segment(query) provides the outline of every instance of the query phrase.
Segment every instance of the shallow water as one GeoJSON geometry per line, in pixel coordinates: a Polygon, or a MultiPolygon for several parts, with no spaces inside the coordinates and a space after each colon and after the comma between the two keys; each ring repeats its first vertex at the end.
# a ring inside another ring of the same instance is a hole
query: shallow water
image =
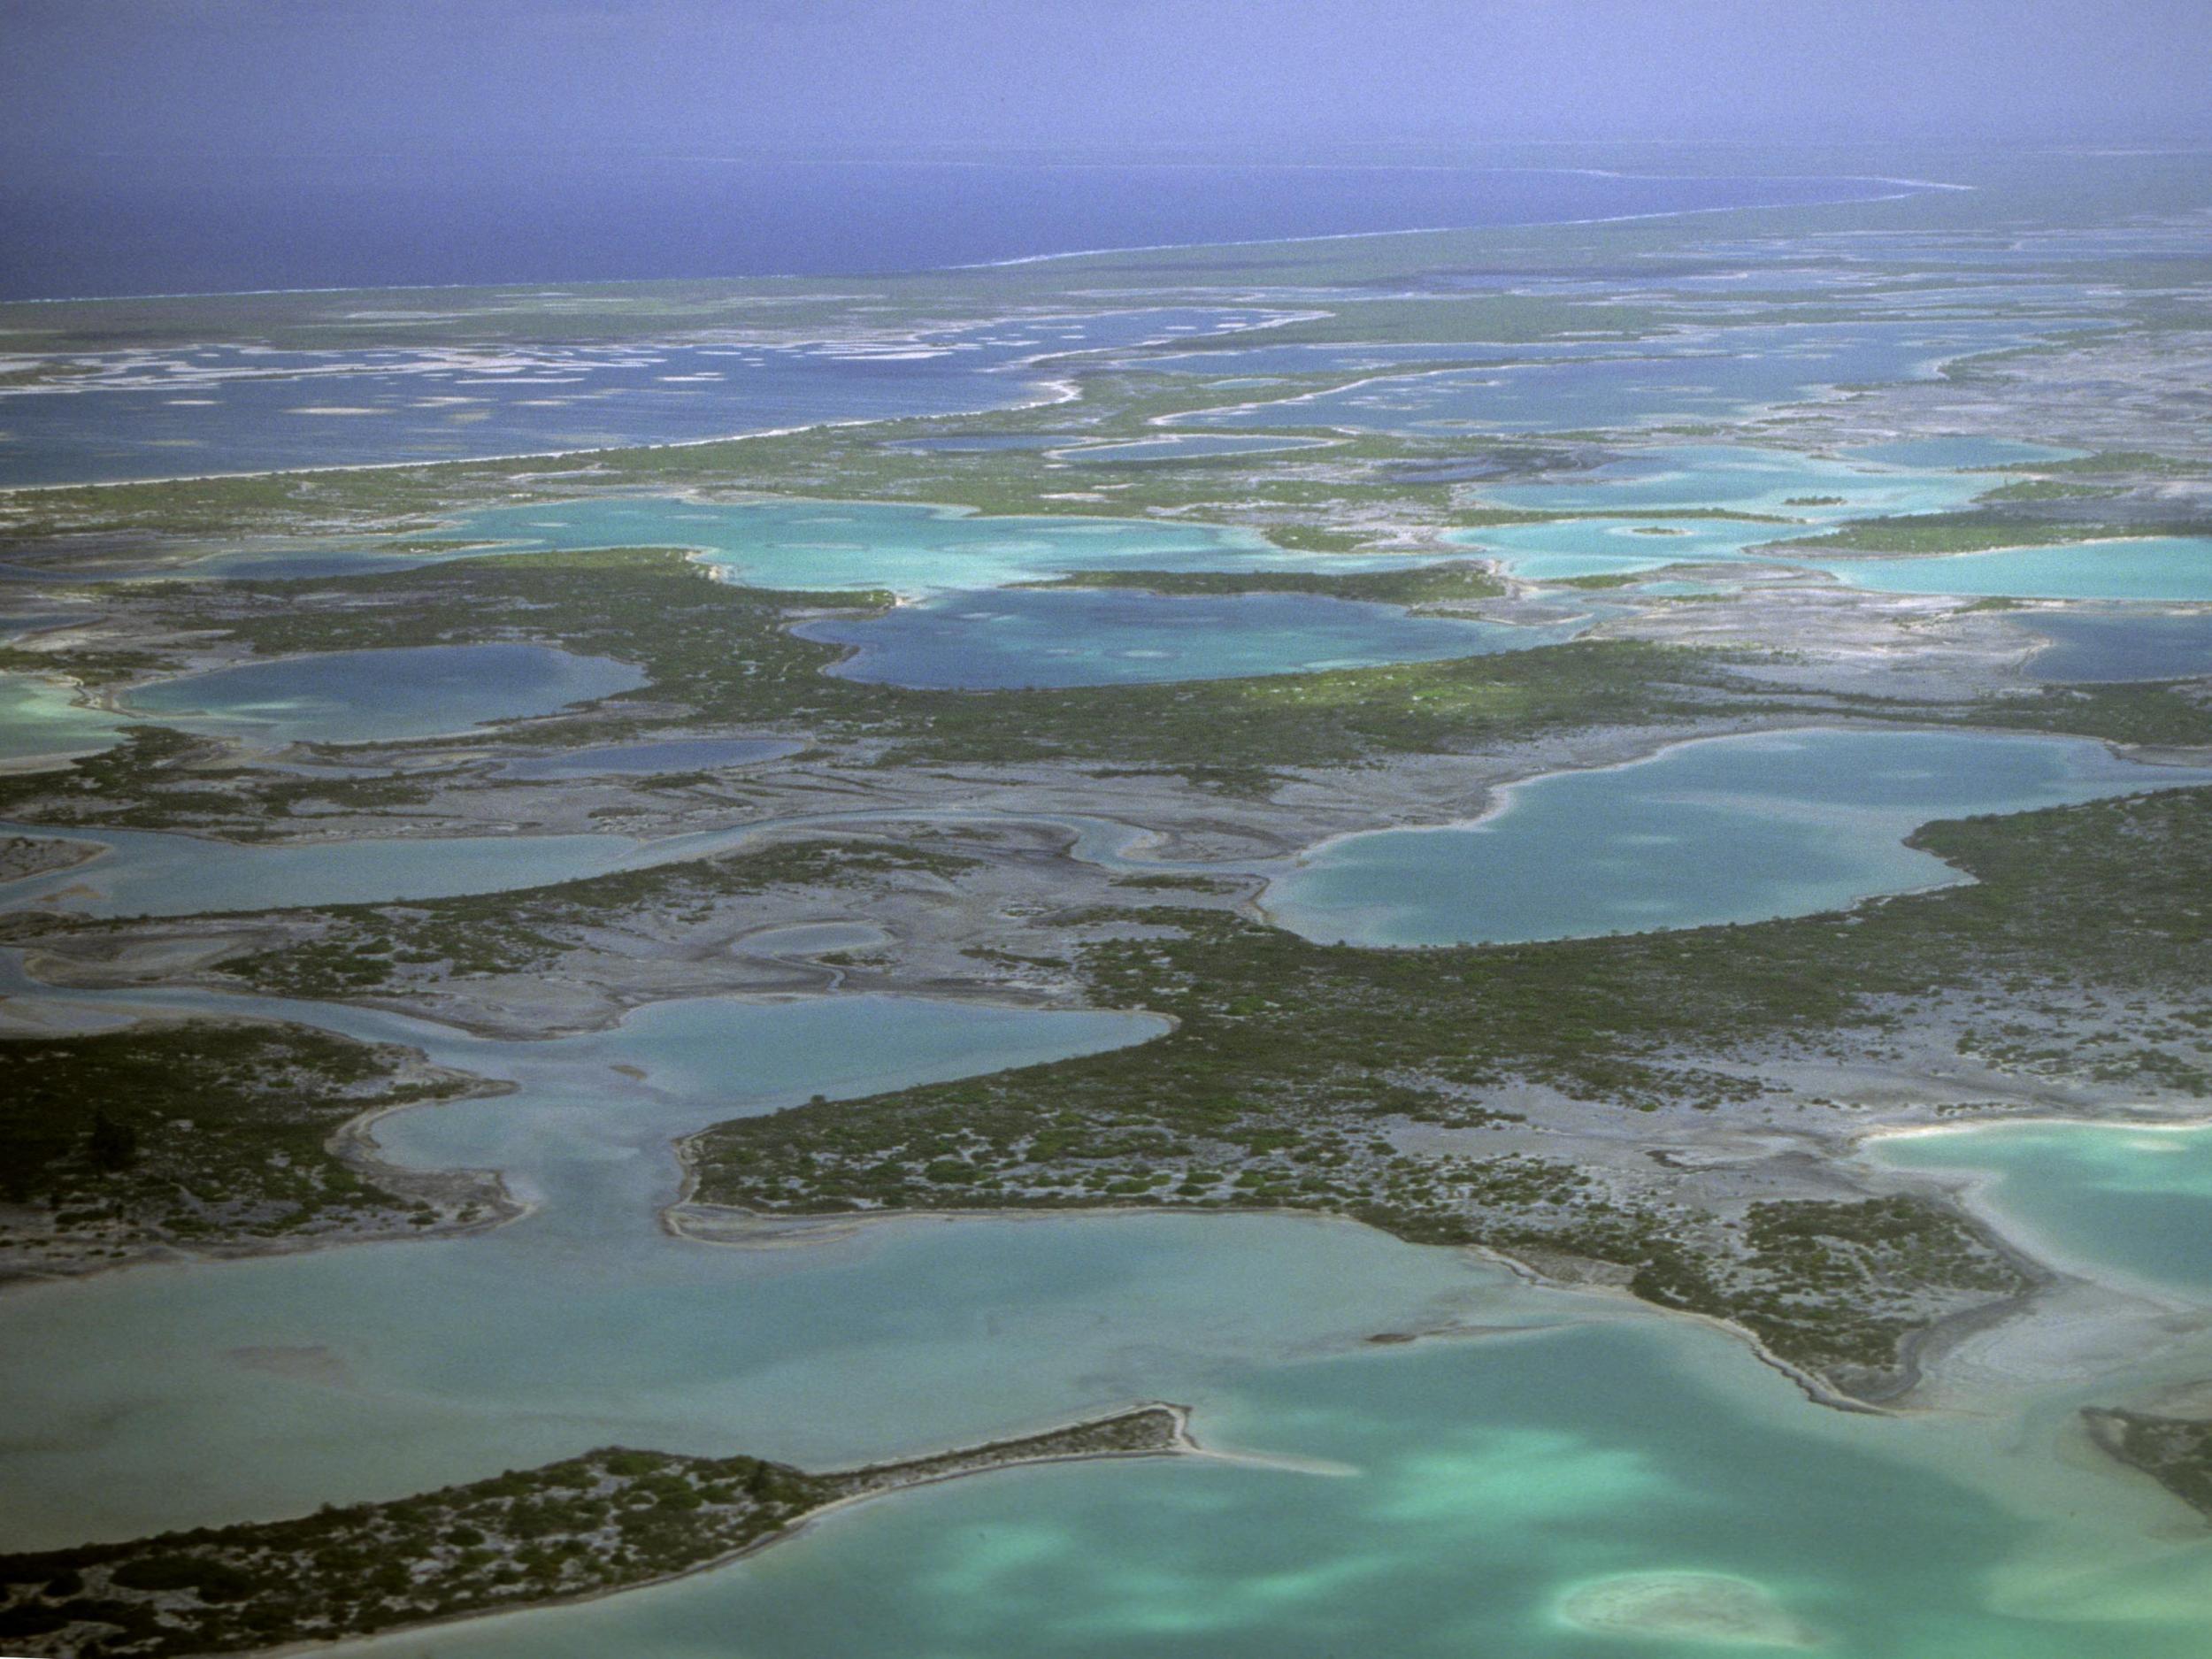
{"type": "Polygon", "coordinates": [[[1593,576],[1636,574],[1675,565],[1740,558],[1749,547],[1806,533],[1807,526],[1763,522],[1626,518],[1620,519],[1586,518],[1488,527],[1450,533],[1448,540],[1497,558],[1509,573],[1530,581],[1552,581],[1593,576]]]}
{"type": "MultiPolygon", "coordinates": [[[[0,1390],[11,1400],[10,1432],[0,1450],[6,1536],[60,1541],[217,1515],[278,1514],[351,1495],[404,1492],[614,1441],[704,1450],[748,1448],[825,1464],[918,1450],[1164,1390],[1194,1390],[1227,1364],[1463,1314],[1502,1294],[1500,1275],[1455,1253],[1420,1251],[1351,1226],[1270,1217],[1148,1217],[896,1223],[801,1246],[709,1247],[668,1237],[654,1216],[678,1191],[670,1138],[735,1115],[1116,1047],[1163,1030],[1150,1016],[1037,1011],[870,996],[762,1004],[715,1000],[653,1005],[615,1031],[532,1044],[482,1041],[393,1016],[254,999],[166,996],[156,1004],[299,1014],[360,1036],[419,1042],[440,1061],[521,1081],[519,1094],[396,1114],[377,1125],[387,1154],[405,1164],[500,1167],[538,1210],[486,1237],[371,1246],[221,1265],[134,1270],[76,1284],[12,1290],[0,1302],[0,1390]]],[[[146,998],[84,998],[111,1009],[146,998]]]]}
{"type": "Polygon", "coordinates": [[[135,687],[123,702],[133,714],[190,731],[274,744],[296,742],[347,743],[449,735],[504,720],[542,715],[643,686],[647,676],[631,664],[533,644],[493,643],[328,652],[241,665],[135,687]]]}
{"type": "Polygon", "coordinates": [[[771,831],[801,826],[964,821],[1043,824],[1068,833],[1071,856],[1114,868],[1154,867],[1131,853],[1148,834],[1119,821],[1087,816],[858,809],[761,819],[729,829],[696,832],[642,841],[615,834],[492,835],[349,840],[267,846],[236,843],[181,833],[99,829],[72,832],[0,820],[0,834],[76,841],[104,849],[91,861],[65,870],[0,883],[0,909],[49,909],[88,916],[179,915],[421,899],[521,889],[619,870],[721,855],[771,831]]]}
{"type": "Polygon", "coordinates": [[[702,560],[738,582],[769,588],[848,591],[887,588],[905,597],[1001,586],[1086,570],[1115,567],[1179,570],[1325,568],[1326,556],[1299,556],[1274,549],[1254,531],[1094,518],[981,517],[956,509],[896,504],[772,501],[713,505],[672,497],[644,497],[491,509],[462,516],[458,534],[497,539],[524,548],[582,549],[617,546],[682,546],[699,549],[702,560]]]}
{"type": "Polygon", "coordinates": [[[2059,599],[2179,602],[2212,602],[2212,537],[2148,537],[1921,557],[1812,561],[1821,569],[1853,585],[1885,592],[2059,599]]]}
{"type": "Polygon", "coordinates": [[[2199,1653],[2212,1580],[2201,1548],[2177,1561],[2141,1538],[2121,1550],[2100,1538],[2047,1579],[2055,1606],[2011,1606],[2003,1585],[2016,1562],[2052,1559],[2091,1529],[2026,1520],[1930,1460],[1916,1425],[1817,1413],[1709,1332],[1665,1329],[1640,1319],[1506,1339],[1241,1369],[1201,1408],[1199,1435],[1343,1469],[1339,1476],[1191,1460],[1012,1471],[915,1493],[838,1516],[811,1533],[724,1571],[609,1601],[349,1647],[346,1654],[470,1659],[641,1653],[686,1659],[734,1654],[977,1659],[1000,1655],[1341,1655],[1350,1652],[1545,1659],[1778,1650],[1589,1634],[1563,1617],[1571,1597],[1625,1574],[1722,1575],[1745,1583],[1787,1624],[1836,1659],[2177,1659],[2199,1653]]]}
{"type": "Polygon", "coordinates": [[[2019,626],[2049,641],[2029,659],[2026,672],[2035,680],[2056,683],[2164,680],[2212,674],[2212,613],[2041,613],[2018,618],[2019,626]]]}
{"type": "Polygon", "coordinates": [[[1844,452],[1849,457],[1889,465],[1940,469],[1994,468],[2052,462],[2085,456],[2085,451],[1996,437],[1957,434],[1934,437],[1903,439],[1855,447],[1844,452]]]}
{"type": "Polygon", "coordinates": [[[2212,1128],[2162,1128],[2078,1123],[1977,1125],[1947,1132],[1878,1139],[1870,1145],[1870,1156],[1889,1167],[1977,1177],[1982,1201],[2027,1237],[2053,1249],[2063,1259],[2204,1297],[2212,1292],[2212,1128]]]}
{"type": "MultiPolygon", "coordinates": [[[[732,1568],[603,1601],[357,1644],[342,1651],[383,1655],[694,1655],[1340,1654],[1348,1641],[1389,1652],[1561,1656],[1686,1650],[1590,1636],[1563,1616],[1575,1595],[1627,1574],[1724,1575],[1843,1656],[2171,1659],[2192,1654],[2212,1601],[2206,1553],[2155,1536],[2175,1510],[2142,1484],[2055,1463],[2046,1429],[1824,1413],[1718,1332],[1528,1286],[1457,1252],[1404,1246],[1355,1226],[1273,1217],[1140,1216],[892,1222],[779,1248],[700,1247],[661,1233],[652,1210],[675,1190],[668,1138],[725,1116],[1139,1041],[1158,1022],[867,997],[766,1004],[707,1000],[646,1008],[616,1031],[538,1044],[479,1041],[387,1014],[239,998],[241,1010],[308,1017],[521,1083],[519,1094],[395,1114],[377,1132],[401,1162],[502,1165],[537,1210],[495,1234],[220,1264],[139,1269],[0,1297],[0,1384],[12,1403],[0,1455],[0,1539],[24,1548],[391,1495],[615,1442],[714,1453],[746,1448],[824,1467],[970,1440],[1146,1396],[1192,1403],[1208,1445],[1306,1461],[1298,1468],[1207,1461],[1083,1465],[994,1475],[871,1504],[732,1568]],[[1362,1337],[1446,1325],[1492,1334],[1411,1348],[1363,1348],[1362,1337]],[[2034,1502],[2057,1479],[2071,1502],[2034,1502]]],[[[170,992],[160,1006],[227,1007],[228,999],[170,992]]]]}
{"type": "Polygon", "coordinates": [[[1183,434],[1155,439],[1104,444],[1093,444],[1064,451],[1064,458],[1080,463],[1163,461],[1263,454],[1325,446],[1326,441],[1292,437],[1240,436],[1204,434],[1183,434]]]}
{"type": "Polygon", "coordinates": [[[28,673],[0,672],[0,764],[95,752],[112,747],[126,719],[78,702],[70,686],[28,673]]]}
{"type": "Polygon", "coordinates": [[[807,638],[856,648],[833,672],[854,679],[924,687],[991,688],[1122,684],[1240,677],[1475,656],[1551,644],[1571,635],[1572,626],[1539,627],[1410,614],[1398,607],[1306,595],[1168,595],[1136,591],[1005,590],[943,595],[865,619],[811,621],[795,630],[807,638]]]}
{"type": "Polygon", "coordinates": [[[1263,901],[1272,919],[1313,940],[1384,946],[1513,941],[1707,926],[1833,910],[1878,894],[1910,891],[1961,879],[1950,865],[1901,841],[1915,826],[1932,819],[2028,810],[2139,790],[2212,780],[2212,772],[2133,764],[2093,741],[1988,734],[1817,729],[1693,741],[1625,766],[1547,775],[1508,788],[1492,815],[1470,825],[1357,834],[1325,844],[1270,887],[1263,901]]]}
{"type": "MultiPolygon", "coordinates": [[[[1482,491],[1485,501],[1505,506],[1552,511],[1634,513],[1659,510],[1722,509],[1823,524],[1847,518],[1947,510],[1962,505],[1992,487],[1992,480],[1939,470],[1888,467],[1827,459],[1792,451],[1728,445],[1667,445],[1642,449],[1563,482],[1492,487],[1482,491]]],[[[1761,533],[1761,540],[1794,533],[1787,526],[1735,527],[1761,533]]]]}

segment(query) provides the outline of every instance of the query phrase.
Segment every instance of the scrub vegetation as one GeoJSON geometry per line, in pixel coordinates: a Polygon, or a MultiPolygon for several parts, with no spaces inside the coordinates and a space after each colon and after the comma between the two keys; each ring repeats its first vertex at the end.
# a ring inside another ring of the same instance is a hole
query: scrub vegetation
{"type": "Polygon", "coordinates": [[[2088,1408],[2082,1414],[2093,1439],[2115,1458],[2147,1474],[2207,1518],[2212,1518],[2212,1422],[2154,1415],[2115,1409],[2088,1408]]]}
{"type": "Polygon", "coordinates": [[[1045,1432],[897,1463],[820,1474],[749,1456],[706,1457],[614,1448],[403,1499],[324,1509],[298,1519],[172,1532],[129,1542],[0,1557],[0,1640],[12,1653],[158,1659],[326,1640],[636,1587],[744,1555],[787,1536],[810,1515],[833,1504],[1021,1463],[1174,1454],[1187,1448],[1179,1409],[1153,1404],[1045,1432]]]}
{"type": "Polygon", "coordinates": [[[472,1080],[422,1064],[402,1050],[289,1025],[197,1021],[86,1036],[12,1039],[0,1043],[0,1274],[91,1267],[157,1248],[265,1248],[293,1241],[399,1235],[493,1220],[509,1213],[495,1180],[462,1172],[423,1175],[379,1166],[346,1145],[338,1132],[367,1111],[459,1095],[472,1080]]]}
{"type": "Polygon", "coordinates": [[[1529,1087],[1634,1110],[1716,1110],[1773,1094],[1761,1064],[1778,1057],[1866,1061],[1939,1018],[1955,1025],[1959,1049],[2018,1073],[2123,1083],[2147,1094],[2212,1095],[2208,1033],[2194,991],[2212,969],[2212,920],[2174,897],[2212,882],[2212,825],[2201,791],[2179,791],[2015,817],[1933,824],[1913,841],[1974,874],[1977,882],[1831,915],[1662,933],[1494,947],[1390,951],[1317,945],[1230,914],[1160,906],[1117,913],[1133,935],[1081,947],[1079,968],[1096,1004],[1172,1015],[1175,1031],[1146,1045],[1011,1072],[724,1123],[688,1143],[696,1202],[773,1215],[910,1210],[1135,1205],[1306,1209],[1350,1215],[1412,1240],[1559,1252],[1617,1265],[1646,1300],[1735,1319],[1784,1357],[1866,1392],[1894,1380],[1906,1338],[1936,1314],[2020,1290],[2020,1273],[1972,1223],[1915,1199],[1756,1204],[1735,1218],[1623,1202],[1582,1170],[1525,1152],[1486,1155],[1483,1135],[1529,1087]],[[2034,1009],[2109,1003],[2103,1018],[2047,1025],[2034,1009]]]}

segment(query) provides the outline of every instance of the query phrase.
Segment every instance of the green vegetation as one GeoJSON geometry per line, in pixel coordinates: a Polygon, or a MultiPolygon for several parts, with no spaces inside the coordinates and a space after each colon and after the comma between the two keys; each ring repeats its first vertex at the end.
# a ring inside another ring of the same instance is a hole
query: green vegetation
{"type": "Polygon", "coordinates": [[[467,1176],[418,1183],[378,1168],[371,1178],[332,1148],[334,1132],[367,1110],[457,1094],[469,1080],[410,1064],[403,1052],[299,1027],[199,1021],[90,1036],[7,1040],[0,1045],[0,1253],[16,1272],[113,1259],[154,1246],[221,1247],[303,1237],[403,1233],[434,1225],[488,1219],[497,1209],[492,1190],[467,1176]]]}
{"type": "Polygon", "coordinates": [[[2118,1460],[2147,1473],[2208,1519],[2212,1517],[2212,1422],[2158,1416],[2116,1409],[2087,1408],[2082,1413],[2093,1436],[2104,1449],[2118,1460]]]}
{"type": "Polygon", "coordinates": [[[1079,966],[1096,1004],[1171,1014],[1177,1028],[1147,1045],[1021,1071],[721,1124],[689,1143],[697,1202],[779,1214],[912,1209],[1140,1205],[1299,1208],[1351,1215],[1413,1240],[1563,1251],[1621,1264],[1648,1299],[1735,1317],[1785,1356],[1833,1375],[1882,1373],[1930,1307],[2016,1288],[2016,1275],[1972,1226],[1946,1211],[1781,1204],[1750,1216],[1743,1230],[1623,1202],[1571,1166],[1529,1156],[1405,1149],[1413,1125],[1476,1127],[1500,1120],[1500,1095],[1528,1085],[1639,1110],[1711,1109],[1770,1092],[1759,1064],[1778,1056],[1847,1062],[1880,1056],[1900,1035],[1948,1021],[1961,1050],[2025,1073],[2123,1083],[2145,1092],[2212,1096],[2202,1025],[2154,1011],[2163,1002],[2191,1009],[2212,964],[2212,915],[2175,898],[2212,882],[2212,821],[2204,791],[2184,790],[2008,818],[1935,824],[1913,841],[1976,875],[1976,883],[1820,917],[1672,933],[1489,948],[1385,951],[1319,946],[1223,912],[1141,908],[1085,918],[1141,926],[1142,934],[1083,946],[1079,966]],[[2085,995],[2107,999],[2098,1022],[2055,1013],[2085,995]]]}
{"type": "Polygon", "coordinates": [[[160,1659],[336,1638],[635,1587],[759,1548],[826,1505],[1022,1463],[1172,1454],[1184,1445],[1179,1411],[1149,1405],[1048,1432],[909,1461],[819,1475],[749,1456],[703,1457],[615,1448],[396,1501],[331,1508],[296,1519],[172,1532],[135,1541],[0,1557],[0,1640],[12,1653],[160,1659]]]}
{"type": "MultiPolygon", "coordinates": [[[[504,734],[511,741],[558,743],[630,734],[672,722],[800,723],[823,741],[889,740],[888,763],[1066,758],[1157,767],[1256,787],[1271,767],[1356,761],[1393,752],[1464,752],[1505,738],[1573,725],[1638,723],[1698,710],[1724,683],[1711,653],[1626,642],[1569,644],[1511,654],[1318,673],[1194,683],[968,693],[869,685],[826,673],[843,652],[788,633],[794,613],[887,603],[887,595],[787,594],[722,583],[673,549],[615,549],[487,558],[315,585],[234,583],[213,588],[173,585],[131,590],[170,623],[221,634],[266,655],[525,637],[639,664],[649,686],[607,700],[595,715],[524,724],[504,734]]],[[[90,794],[114,807],[108,780],[184,757],[188,741],[166,733],[102,758],[89,773],[42,774],[0,789],[0,804],[26,818],[90,794]]],[[[219,810],[266,788],[233,775],[155,808],[219,810]]],[[[1474,592],[1483,578],[1447,569],[1433,592],[1474,592]]],[[[417,788],[406,780],[368,780],[376,788],[417,788]]]]}
{"type": "Polygon", "coordinates": [[[2020,547],[2108,541],[2151,536],[2202,534],[2208,526],[2197,522],[2150,526],[2022,518],[1985,512],[1964,511],[1918,514],[1855,520],[1824,534],[1763,544],[1752,551],[1920,555],[1978,552],[2020,547]]]}

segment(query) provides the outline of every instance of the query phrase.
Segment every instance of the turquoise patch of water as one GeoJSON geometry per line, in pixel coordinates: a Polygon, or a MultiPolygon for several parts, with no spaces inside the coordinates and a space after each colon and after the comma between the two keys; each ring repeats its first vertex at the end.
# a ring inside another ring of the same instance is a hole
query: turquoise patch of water
{"type": "Polygon", "coordinates": [[[1091,569],[1233,570],[1251,567],[1316,568],[1315,558],[1276,550],[1255,533],[1237,529],[1089,518],[982,517],[948,508],[866,503],[770,502],[715,506],[672,498],[641,498],[495,509],[464,516],[459,531],[532,548],[582,549],[617,546],[679,546],[698,549],[703,561],[737,581],[770,588],[849,591],[887,588],[904,596],[995,587],[1091,569]]]}
{"type": "Polygon", "coordinates": [[[1977,733],[1811,730],[1699,741],[1621,767],[1547,775],[1509,788],[1491,816],[1468,826],[1363,833],[1327,843],[1269,887],[1263,903],[1273,920],[1312,940],[1378,946],[1503,942],[1744,922],[1840,908],[1873,895],[1909,891],[1962,879],[1950,865],[1901,841],[1915,826],[1937,818],[2029,810],[2212,779],[2212,772],[2130,764],[2095,742],[1977,733]]]}
{"type": "Polygon", "coordinates": [[[1872,1143],[1872,1156],[1891,1167],[1979,1177],[1985,1202],[2065,1258],[2200,1295],[2212,1292],[2212,1128],[2174,1129],[2092,1124],[1993,1124],[1943,1133],[1882,1139],[1872,1143]]]}
{"type": "Polygon", "coordinates": [[[1571,636],[1573,626],[1538,627],[1408,614],[1398,607],[1306,595],[1171,595],[1125,591],[1007,591],[944,595],[866,619],[812,621],[795,630],[807,638],[856,648],[834,672],[853,679],[923,687],[995,688],[1141,683],[1275,674],[1465,657],[1529,649],[1571,636]]]}
{"type": "Polygon", "coordinates": [[[58,760],[67,756],[98,752],[112,746],[126,719],[79,702],[70,686],[34,675],[0,672],[0,764],[58,760]]]}
{"type": "MultiPolygon", "coordinates": [[[[1821,1421],[1777,1378],[1759,1376],[1711,1333],[1611,1323],[1518,1338],[1244,1371],[1197,1420],[1199,1435],[1299,1461],[1289,1468],[1184,1460],[1011,1471],[913,1493],[846,1513],[749,1561],[662,1588],[438,1632],[440,1659],[565,1659],[618,1652],[696,1659],[737,1652],[811,1659],[860,1653],[965,1659],[1010,1654],[1104,1659],[1135,1654],[1231,1659],[1338,1659],[1347,1654],[1572,1659],[1810,1649],[1839,1659],[2174,1659],[2199,1654],[2212,1581],[2200,1551],[2177,1563],[2141,1539],[2101,1571],[2089,1566],[2065,1609],[2005,1607],[1993,1587],[2012,1561],[2052,1544],[2047,1531],[1916,1457],[1914,1430],[1885,1420],[1821,1421]],[[1779,1648],[1591,1634],[1562,1616],[1576,1592],[1624,1574],[1727,1577],[1750,1588],[1797,1639],[1779,1648]],[[2171,1600],[2163,1607],[2124,1604],[2146,1562],[2171,1600]]],[[[362,1658],[414,1655],[422,1639],[392,1638],[342,1650],[362,1658]]]]}
{"type": "Polygon", "coordinates": [[[1844,452],[1852,457],[1895,465],[1952,470],[2026,465],[2081,457],[2085,451],[2002,438],[1956,434],[1899,440],[1853,447],[1844,452]]]}
{"type": "Polygon", "coordinates": [[[1931,557],[1816,561],[1816,567],[1852,585],[1883,592],[2062,599],[2176,602],[2212,602],[2212,537],[2148,537],[1931,557]]]}

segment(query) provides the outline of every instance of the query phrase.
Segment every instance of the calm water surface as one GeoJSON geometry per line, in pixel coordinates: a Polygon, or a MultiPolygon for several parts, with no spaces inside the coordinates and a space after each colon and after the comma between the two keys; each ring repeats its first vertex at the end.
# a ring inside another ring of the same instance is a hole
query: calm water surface
{"type": "Polygon", "coordinates": [[[2139,790],[2212,780],[2212,772],[2137,765],[2088,741],[1968,733],[1811,730],[1693,741],[1625,766],[1548,775],[1509,788],[1494,813],[1472,825],[1359,834],[1327,843],[1270,887],[1264,902],[1273,919],[1313,940],[1388,946],[1511,941],[1695,926],[1833,910],[1877,894],[1903,892],[1960,879],[1958,872],[1932,855],[1903,845],[1902,837],[1930,819],[2029,810],[2139,790]]]}
{"type": "Polygon", "coordinates": [[[2021,626],[2048,641],[2028,660],[2027,672],[2035,680],[2056,683],[2165,680],[2212,674],[2212,613],[2040,613],[2018,618],[2021,626]]]}
{"type": "Polygon", "coordinates": [[[868,619],[809,621],[795,631],[809,638],[856,648],[834,672],[854,679],[915,687],[982,688],[1125,684],[1273,674],[1458,657],[1529,649],[1570,637],[1575,626],[1540,627],[1409,614],[1399,607],[1306,595],[1168,595],[1135,591],[1004,591],[942,595],[868,619]]]}
{"type": "Polygon", "coordinates": [[[2202,1296],[2212,1294],[2212,1129],[2147,1127],[2073,1123],[1980,1125],[1946,1133],[1883,1138],[1871,1143],[1878,1162],[1905,1170],[1960,1172],[1981,1179],[1985,1201],[2036,1240],[2046,1240],[2065,1257],[2202,1296]]]}
{"type": "Polygon", "coordinates": [[[130,710],[149,719],[191,731],[271,743],[310,742],[348,743],[455,734],[496,722],[546,714],[643,686],[647,676],[631,664],[533,644],[491,643],[329,652],[236,666],[135,687],[125,699],[130,710]]]}

